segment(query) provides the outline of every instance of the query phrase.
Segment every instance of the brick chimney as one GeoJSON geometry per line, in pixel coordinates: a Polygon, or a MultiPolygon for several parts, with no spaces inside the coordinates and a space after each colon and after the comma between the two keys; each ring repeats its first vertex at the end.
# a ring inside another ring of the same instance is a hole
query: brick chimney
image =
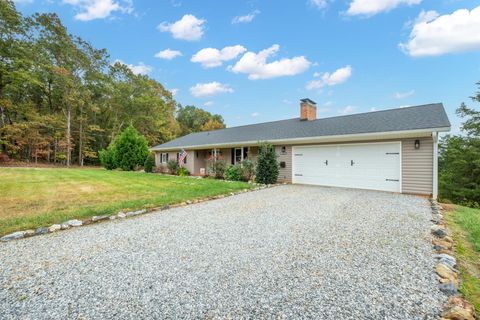
{"type": "Polygon", "coordinates": [[[317,120],[316,119],[316,112],[317,110],[316,103],[310,99],[306,98],[300,100],[300,120],[305,121],[317,120]]]}

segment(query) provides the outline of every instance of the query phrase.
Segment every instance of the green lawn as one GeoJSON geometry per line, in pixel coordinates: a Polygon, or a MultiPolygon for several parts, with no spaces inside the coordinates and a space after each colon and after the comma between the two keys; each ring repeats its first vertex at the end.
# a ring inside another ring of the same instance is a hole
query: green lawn
{"type": "Polygon", "coordinates": [[[15,231],[50,225],[75,218],[81,219],[97,215],[108,215],[116,213],[121,210],[134,210],[145,208],[159,207],[166,204],[172,204],[203,197],[224,194],[252,187],[248,184],[241,182],[225,182],[220,180],[204,179],[197,179],[189,177],[177,177],[137,172],[108,171],[103,169],[32,168],[0,168],[0,236],[15,231]]]}
{"type": "Polygon", "coordinates": [[[447,212],[446,219],[449,226],[453,231],[456,244],[457,264],[461,275],[462,283],[460,290],[470,302],[474,304],[476,310],[480,310],[480,209],[476,209],[459,206],[455,206],[451,211],[447,212]]]}

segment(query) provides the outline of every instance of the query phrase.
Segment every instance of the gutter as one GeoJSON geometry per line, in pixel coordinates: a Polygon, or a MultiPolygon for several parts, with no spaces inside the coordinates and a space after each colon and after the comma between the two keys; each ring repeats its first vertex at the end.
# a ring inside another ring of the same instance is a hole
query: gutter
{"type": "Polygon", "coordinates": [[[163,147],[159,146],[150,148],[149,151],[162,151],[177,150],[181,148],[186,149],[198,149],[221,148],[233,147],[238,145],[247,146],[255,146],[259,144],[259,142],[266,141],[273,144],[284,144],[288,145],[302,143],[318,143],[338,141],[347,141],[366,140],[371,139],[377,136],[381,136],[380,140],[384,140],[394,138],[408,138],[423,134],[426,136],[431,136],[433,132],[446,132],[450,131],[450,126],[446,127],[411,130],[379,132],[341,135],[319,136],[284,139],[278,139],[247,141],[230,142],[213,144],[194,145],[186,146],[179,146],[163,147]],[[397,137],[402,135],[406,137],[397,137]]]}

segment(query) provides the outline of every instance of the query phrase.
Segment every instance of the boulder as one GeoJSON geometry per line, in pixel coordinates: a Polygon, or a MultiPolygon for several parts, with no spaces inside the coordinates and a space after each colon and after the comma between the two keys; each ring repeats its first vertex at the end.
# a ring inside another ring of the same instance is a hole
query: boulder
{"type": "Polygon", "coordinates": [[[45,234],[49,232],[49,228],[45,227],[40,227],[35,230],[35,235],[40,235],[45,234]]]}
{"type": "Polygon", "coordinates": [[[448,296],[454,296],[458,294],[458,289],[455,283],[451,282],[447,282],[449,283],[443,283],[439,284],[439,290],[441,291],[448,296]]]}
{"type": "Polygon", "coordinates": [[[110,216],[104,215],[100,216],[93,216],[91,220],[93,221],[91,222],[97,222],[102,220],[106,220],[110,218],[108,217],[110,216]]]}
{"type": "Polygon", "coordinates": [[[435,239],[431,242],[436,246],[438,246],[445,249],[451,249],[453,247],[453,243],[451,242],[439,239],[435,239]]]}
{"type": "Polygon", "coordinates": [[[69,226],[74,227],[78,227],[83,225],[82,221],[75,219],[71,219],[73,220],[70,220],[66,222],[69,226]]]}
{"type": "Polygon", "coordinates": [[[55,224],[51,225],[48,229],[49,234],[50,233],[55,232],[59,230],[61,230],[61,225],[59,224],[55,224]]]}
{"type": "Polygon", "coordinates": [[[117,215],[118,218],[125,218],[126,216],[126,214],[122,212],[119,212],[117,215]]]}
{"type": "Polygon", "coordinates": [[[6,235],[1,238],[0,237],[0,241],[6,242],[11,240],[23,238],[25,235],[25,231],[17,231],[6,235]]]}
{"type": "Polygon", "coordinates": [[[30,230],[25,230],[24,233],[24,237],[29,237],[35,235],[35,230],[29,229],[30,230]]]}
{"type": "Polygon", "coordinates": [[[451,268],[444,264],[438,263],[440,264],[437,264],[435,269],[437,274],[441,277],[441,278],[450,280],[452,282],[456,282],[458,277],[455,271],[454,272],[451,268]]]}
{"type": "Polygon", "coordinates": [[[447,234],[444,227],[443,227],[439,225],[433,225],[431,229],[431,233],[437,237],[442,238],[446,236],[447,234]]]}
{"type": "Polygon", "coordinates": [[[472,313],[465,309],[460,306],[455,306],[447,310],[442,314],[443,318],[454,320],[474,320],[474,317],[472,313]]]}

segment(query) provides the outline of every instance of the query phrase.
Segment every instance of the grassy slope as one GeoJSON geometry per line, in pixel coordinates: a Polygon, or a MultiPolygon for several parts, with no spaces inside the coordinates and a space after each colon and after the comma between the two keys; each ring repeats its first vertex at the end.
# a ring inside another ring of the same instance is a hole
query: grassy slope
{"type": "Polygon", "coordinates": [[[142,208],[156,207],[213,195],[223,194],[251,187],[247,184],[240,182],[227,182],[216,180],[166,176],[136,172],[109,171],[101,169],[18,168],[0,168],[0,236],[15,231],[44,226],[75,218],[85,218],[95,215],[112,214],[122,210],[134,210],[142,208]]]}
{"type": "Polygon", "coordinates": [[[456,248],[458,267],[462,280],[461,291],[469,301],[473,303],[477,311],[480,310],[480,210],[459,206],[455,206],[455,208],[447,213],[446,218],[449,227],[453,230],[456,243],[456,248]]]}

